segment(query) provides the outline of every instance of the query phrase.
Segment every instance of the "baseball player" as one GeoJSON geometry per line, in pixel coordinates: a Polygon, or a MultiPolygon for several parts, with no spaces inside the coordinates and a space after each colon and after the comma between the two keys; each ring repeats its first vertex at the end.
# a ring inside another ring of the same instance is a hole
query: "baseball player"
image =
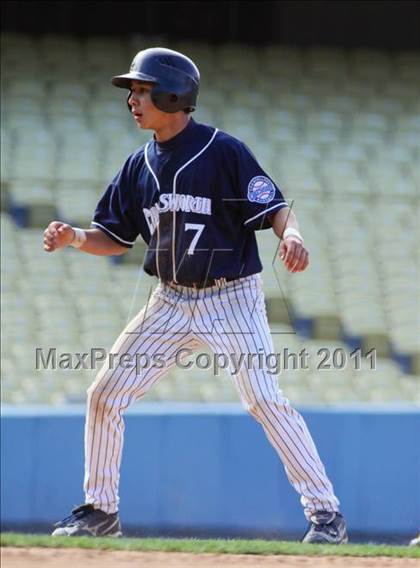
{"type": "Polygon", "coordinates": [[[89,230],[85,230],[60,222],[51,222],[44,233],[44,249],[49,252],[68,246],[96,255],[120,255],[130,249],[140,234],[148,246],[143,269],[158,278],[158,284],[147,304],[122,332],[110,351],[116,358],[146,353],[151,361],[159,354],[159,364],[140,369],[129,365],[104,365],[88,390],[87,412],[85,428],[85,503],[56,525],[53,535],[121,536],[118,488],[124,429],[123,413],[131,403],[139,399],[177,363],[177,354],[183,349],[204,346],[228,358],[232,378],[244,407],[259,423],[283,463],[290,483],[300,495],[309,526],[303,542],[340,544],[348,541],[345,522],[339,511],[339,503],[304,420],[279,390],[276,377],[266,369],[257,355],[274,353],[266,313],[264,296],[260,274],[262,267],[257,248],[255,231],[270,228],[281,241],[280,255],[288,272],[302,272],[308,265],[308,255],[295,217],[279,189],[243,142],[216,128],[198,123],[191,116],[197,104],[200,76],[196,65],[183,54],[165,48],[151,48],[139,52],[132,62],[129,73],[114,77],[111,84],[129,91],[127,105],[138,127],[152,130],[155,134],[149,142],[130,155],[99,201],[89,230]],[[234,367],[231,356],[251,356],[251,364],[234,367]]]}

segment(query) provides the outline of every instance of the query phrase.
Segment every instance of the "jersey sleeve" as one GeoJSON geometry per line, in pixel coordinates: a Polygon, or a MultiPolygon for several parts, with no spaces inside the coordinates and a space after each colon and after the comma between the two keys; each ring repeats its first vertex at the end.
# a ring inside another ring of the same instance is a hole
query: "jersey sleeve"
{"type": "Polygon", "coordinates": [[[246,145],[238,141],[236,148],[236,177],[239,188],[241,217],[245,228],[251,230],[257,230],[270,228],[271,224],[269,220],[269,215],[278,210],[288,205],[280,189],[261,167],[255,157],[246,145]]]}
{"type": "Polygon", "coordinates": [[[136,223],[133,190],[133,166],[129,158],[122,168],[109,185],[97,205],[91,224],[93,228],[98,228],[104,232],[113,240],[119,244],[129,248],[132,248],[140,231],[136,223]]]}

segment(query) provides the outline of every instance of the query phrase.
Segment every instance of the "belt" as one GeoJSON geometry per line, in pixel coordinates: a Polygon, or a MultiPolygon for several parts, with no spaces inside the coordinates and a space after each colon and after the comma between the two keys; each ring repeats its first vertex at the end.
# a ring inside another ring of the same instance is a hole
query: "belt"
{"type": "Polygon", "coordinates": [[[205,281],[191,282],[186,283],[180,282],[164,282],[164,284],[169,285],[174,285],[192,288],[195,289],[202,289],[218,285],[219,286],[224,284],[238,279],[240,277],[236,277],[226,278],[222,277],[218,279],[210,278],[205,281]]]}

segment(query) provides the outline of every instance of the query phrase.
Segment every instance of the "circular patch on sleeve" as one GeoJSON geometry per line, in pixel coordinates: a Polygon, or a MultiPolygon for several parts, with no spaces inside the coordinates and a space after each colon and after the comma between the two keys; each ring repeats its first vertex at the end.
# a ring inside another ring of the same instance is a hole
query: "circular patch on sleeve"
{"type": "Polygon", "coordinates": [[[268,177],[264,176],[257,176],[252,178],[248,185],[248,190],[247,194],[249,201],[264,204],[268,203],[272,201],[275,195],[275,187],[272,181],[268,177]]]}

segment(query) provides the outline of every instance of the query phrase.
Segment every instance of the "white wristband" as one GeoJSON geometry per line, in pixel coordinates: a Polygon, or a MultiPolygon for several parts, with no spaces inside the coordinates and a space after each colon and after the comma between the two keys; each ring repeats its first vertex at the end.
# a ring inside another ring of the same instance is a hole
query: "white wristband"
{"type": "Polygon", "coordinates": [[[283,234],[283,239],[286,239],[288,236],[293,235],[298,238],[303,242],[303,238],[299,232],[295,229],[291,227],[290,227],[286,229],[283,234]]]}
{"type": "Polygon", "coordinates": [[[69,245],[76,248],[79,248],[84,244],[87,239],[86,232],[82,229],[73,227],[73,230],[75,234],[73,241],[69,245]]]}

